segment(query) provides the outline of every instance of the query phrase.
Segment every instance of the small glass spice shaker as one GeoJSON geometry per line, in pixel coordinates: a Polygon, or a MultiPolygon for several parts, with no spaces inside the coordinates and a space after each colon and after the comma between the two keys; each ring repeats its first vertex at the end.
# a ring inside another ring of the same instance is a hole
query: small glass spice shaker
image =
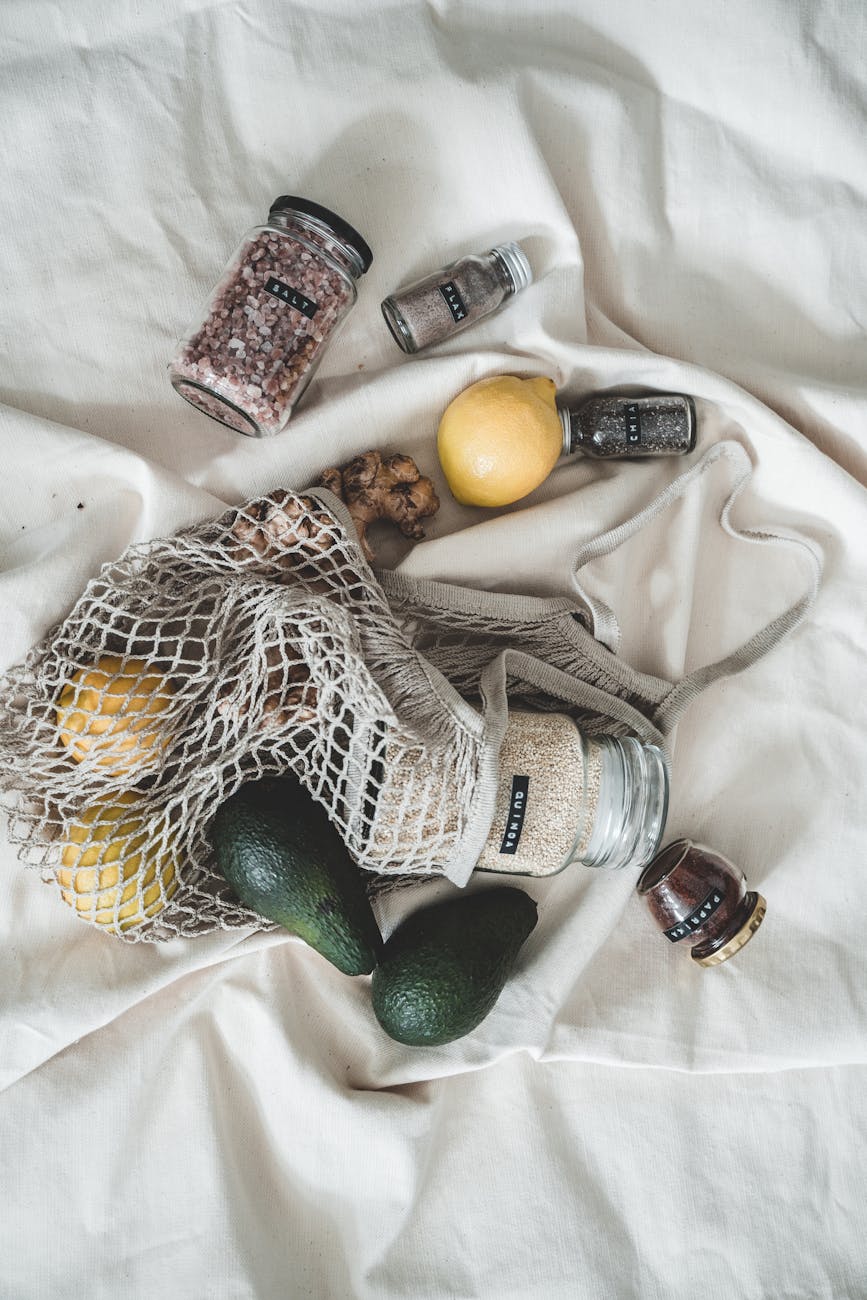
{"type": "Polygon", "coordinates": [[[694,448],[696,437],[696,415],[693,398],[682,394],[656,393],[648,396],[634,397],[616,393],[602,393],[587,397],[576,406],[560,407],[564,455],[578,454],[598,458],[650,457],[686,454],[694,448]]]}
{"type": "Polygon", "coordinates": [[[386,322],[398,346],[406,353],[414,353],[450,337],[501,308],[511,296],[528,286],[532,280],[532,271],[525,253],[517,242],[496,246],[486,253],[468,255],[432,274],[406,286],[382,302],[381,309],[386,322]]]}
{"type": "Polygon", "coordinates": [[[574,719],[565,714],[511,711],[499,756],[499,775],[494,817],[488,838],[476,865],[476,870],[532,876],[549,876],[572,864],[608,869],[645,865],[656,852],[663,835],[669,800],[669,772],[663,751],[634,737],[584,736],[574,719]]]}
{"type": "Polygon", "coordinates": [[[708,848],[681,838],[667,846],[648,864],[638,881],[637,890],[645,899],[655,920],[670,941],[676,943],[688,937],[699,940],[691,949],[691,958],[703,967],[720,964],[740,950],[752,937],[764,919],[767,903],[759,893],[747,890],[743,873],[723,856],[708,848]]]}
{"type": "Polygon", "coordinates": [[[249,231],[230,260],[205,309],[204,317],[185,336],[168,368],[175,391],[201,411],[240,433],[262,438],[282,431],[321,359],[328,342],[357,299],[356,282],[372,264],[372,252],[360,234],[336,214],[314,202],[295,196],[281,196],[272,203],[267,223],[249,231]]]}

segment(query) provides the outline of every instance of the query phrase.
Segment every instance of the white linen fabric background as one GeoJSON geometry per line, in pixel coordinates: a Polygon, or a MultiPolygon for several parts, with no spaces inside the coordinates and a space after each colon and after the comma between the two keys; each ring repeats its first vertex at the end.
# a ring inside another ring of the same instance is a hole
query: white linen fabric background
{"type": "MultiPolygon", "coordinates": [[[[808,620],[765,661],[703,694],[675,733],[669,839],[684,833],[731,856],[769,901],[763,931],[732,963],[704,972],[660,936],[633,891],[635,872],[606,877],[577,869],[531,885],[541,918],[496,1009],[473,1035],[439,1050],[403,1049],[378,1031],[365,979],[346,979],[292,937],[233,934],[131,948],[79,924],[57,895],[0,845],[0,1295],[9,1300],[142,1297],[537,1298],[853,1300],[867,1296],[867,1049],[865,645],[867,626],[867,85],[867,13],[859,0],[737,0],[699,7],[681,0],[377,3],[342,0],[155,0],[118,3],[7,0],[0,9],[1,300],[0,663],[10,666],[69,608],[90,576],[133,541],[168,532],[273,486],[304,487],[323,467],[374,445],[409,452],[438,482],[444,506],[419,546],[381,540],[380,559],[414,573],[503,591],[571,592],[573,558],[586,541],[641,509],[691,462],[562,465],[532,497],[497,515],[458,507],[440,479],[433,436],[443,406],[470,381],[494,373],[551,374],[567,396],[628,382],[695,393],[702,421],[695,460],[725,436],[742,442],[756,469],[733,514],[738,527],[796,530],[824,553],[824,584],[808,620]],[[285,435],[249,442],[200,415],[171,393],[164,366],[237,241],[283,191],[310,196],[356,223],[376,252],[356,306],[285,435]],[[514,237],[526,242],[537,280],[500,315],[417,359],[399,355],[378,313],[387,291],[454,256],[514,237]]],[[[794,547],[753,547],[722,532],[717,517],[732,482],[722,461],[685,498],[585,576],[588,587],[619,614],[623,655],[638,668],[676,676],[731,649],[805,590],[809,576],[794,547]]],[[[382,924],[444,889],[435,883],[389,903],[382,924]]]]}

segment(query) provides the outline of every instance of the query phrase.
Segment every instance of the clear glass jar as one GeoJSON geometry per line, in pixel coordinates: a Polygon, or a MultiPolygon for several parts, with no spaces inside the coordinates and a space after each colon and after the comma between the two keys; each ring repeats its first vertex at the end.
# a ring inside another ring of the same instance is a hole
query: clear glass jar
{"type": "Polygon", "coordinates": [[[692,940],[691,958],[702,967],[718,965],[737,953],[748,943],[762,923],[766,912],[766,901],[761,895],[748,889],[743,872],[719,852],[686,839],[679,839],[662,850],[643,871],[636,887],[639,894],[644,897],[655,920],[671,943],[692,940]]]}
{"type": "Polygon", "coordinates": [[[693,399],[685,394],[658,393],[637,397],[619,393],[592,394],[576,405],[560,406],[559,411],[563,433],[563,456],[578,454],[596,458],[641,458],[686,454],[694,449],[696,438],[696,413],[693,399]]]}
{"type": "Polygon", "coordinates": [[[404,287],[381,303],[381,311],[398,346],[406,353],[415,353],[458,333],[472,324],[498,310],[508,299],[531,283],[532,271],[525,253],[517,242],[496,246],[487,253],[468,255],[434,273],[404,287]]]}
{"type": "Polygon", "coordinates": [[[574,863],[596,868],[644,867],[657,851],[663,835],[668,808],[669,780],[666,758],[660,748],[633,737],[584,736],[573,719],[562,713],[511,712],[500,753],[498,791],[491,831],[476,866],[476,870],[532,876],[549,876],[574,863]]]}
{"type": "Polygon", "coordinates": [[[296,196],[280,196],[272,205],[267,223],[248,231],[206,304],[205,311],[181,341],[168,370],[175,390],[201,411],[240,433],[255,437],[270,436],[283,430],[322,358],[325,348],[357,298],[356,282],[369,268],[373,256],[363,237],[339,216],[315,203],[296,196]]]}

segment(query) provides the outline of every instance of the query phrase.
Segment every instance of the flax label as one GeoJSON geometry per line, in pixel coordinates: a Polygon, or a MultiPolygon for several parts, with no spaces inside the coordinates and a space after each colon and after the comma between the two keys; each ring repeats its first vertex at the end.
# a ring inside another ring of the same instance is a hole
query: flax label
{"type": "Polygon", "coordinates": [[[467,309],[453,280],[439,286],[439,291],[443,297],[456,324],[462,321],[467,317],[467,309]]]}

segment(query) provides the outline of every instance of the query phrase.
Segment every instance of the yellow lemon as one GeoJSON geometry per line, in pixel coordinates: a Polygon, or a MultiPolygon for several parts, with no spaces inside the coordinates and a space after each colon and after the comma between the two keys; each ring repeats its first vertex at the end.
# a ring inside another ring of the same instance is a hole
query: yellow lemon
{"type": "Polygon", "coordinates": [[[177,890],[176,868],[174,859],[164,846],[155,846],[148,840],[142,815],[128,812],[131,805],[136,803],[136,795],[124,792],[91,806],[69,827],[61,856],[62,866],[55,872],[64,900],[84,918],[117,933],[131,929],[160,912],[177,890]]]}
{"type": "Polygon", "coordinates": [[[438,453],[452,495],[464,505],[499,506],[514,502],[534,490],[548,476],[562,452],[563,440],[561,421],[555,405],[555,382],[548,377],[525,379],[508,375],[483,379],[465,389],[446,408],[438,429],[438,453]]]}
{"type": "Polygon", "coordinates": [[[80,762],[91,749],[98,752],[97,765],[112,768],[123,774],[142,764],[152,764],[167,741],[154,726],[155,718],[169,707],[172,697],[170,683],[160,672],[140,660],[103,655],[93,669],[79,669],[63,687],[58,701],[57,715],[61,738],[75,760],[80,762]]]}

